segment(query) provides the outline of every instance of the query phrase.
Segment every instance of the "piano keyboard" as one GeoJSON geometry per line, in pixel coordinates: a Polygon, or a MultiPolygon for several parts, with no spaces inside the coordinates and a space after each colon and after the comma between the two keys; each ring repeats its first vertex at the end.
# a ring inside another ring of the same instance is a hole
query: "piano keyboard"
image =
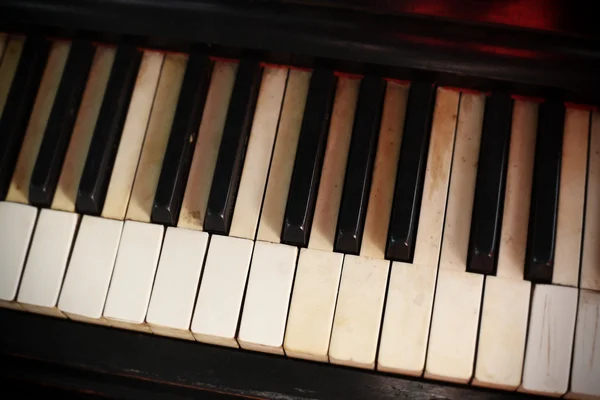
{"type": "Polygon", "coordinates": [[[517,98],[503,92],[480,93],[418,82],[349,75],[322,68],[308,70],[244,60],[215,59],[203,54],[166,53],[130,46],[0,35],[0,298],[2,306],[86,322],[317,361],[487,387],[571,398],[600,398],[600,113],[560,101],[517,98]]]}

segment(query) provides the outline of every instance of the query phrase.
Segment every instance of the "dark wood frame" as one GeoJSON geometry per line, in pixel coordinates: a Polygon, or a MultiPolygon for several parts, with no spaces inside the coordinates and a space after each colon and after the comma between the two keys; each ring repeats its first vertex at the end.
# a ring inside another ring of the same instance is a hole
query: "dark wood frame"
{"type": "Polygon", "coordinates": [[[253,398],[297,399],[301,398],[322,399],[454,399],[458,400],[481,399],[534,399],[540,397],[444,383],[293,359],[169,338],[64,320],[0,308],[0,356],[4,377],[38,382],[51,386],[98,393],[111,397],[119,397],[153,399],[169,394],[174,398],[195,395],[223,393],[253,398]]]}
{"type": "MultiPolygon", "coordinates": [[[[444,18],[406,13],[414,7],[415,0],[378,1],[343,0],[334,8],[331,0],[103,0],[3,0],[0,4],[0,27],[12,31],[48,30],[62,34],[74,35],[89,34],[102,40],[133,40],[147,46],[183,50],[202,44],[211,52],[227,51],[232,48],[252,53],[262,58],[300,65],[334,62],[334,67],[351,72],[375,72],[405,79],[426,79],[445,84],[490,90],[500,86],[520,94],[537,96],[558,95],[570,101],[600,104],[600,37],[597,26],[575,2],[553,0],[545,2],[566,16],[564,21],[553,30],[537,30],[514,26],[456,19],[462,15],[469,19],[473,0],[453,0],[455,18],[444,18]]],[[[541,3],[537,0],[529,0],[533,7],[541,3]]]]}

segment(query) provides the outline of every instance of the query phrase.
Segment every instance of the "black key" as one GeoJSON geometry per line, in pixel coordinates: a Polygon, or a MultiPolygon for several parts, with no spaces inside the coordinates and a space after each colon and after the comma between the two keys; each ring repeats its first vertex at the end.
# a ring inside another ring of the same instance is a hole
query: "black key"
{"type": "Polygon", "coordinates": [[[76,41],[72,42],[69,54],[50,115],[48,120],[36,163],[31,178],[29,192],[29,200],[31,204],[41,207],[50,207],[53,198],[66,151],[71,135],[95,51],[95,47],[88,41],[76,41]]]}
{"type": "Polygon", "coordinates": [[[262,75],[262,68],[259,63],[254,61],[245,60],[240,62],[230,102],[212,183],[205,217],[204,228],[207,232],[222,234],[228,234],[238,189],[248,139],[251,127],[262,75]]]}
{"type": "Polygon", "coordinates": [[[506,176],[512,119],[513,101],[509,94],[504,92],[494,92],[486,100],[479,157],[470,235],[467,271],[485,274],[495,274],[500,240],[506,176]]]}
{"type": "Polygon", "coordinates": [[[334,251],[350,254],[358,254],[362,239],[371,183],[373,165],[376,151],[386,83],[384,79],[373,77],[365,77],[361,83],[359,97],[353,127],[352,139],[350,147],[337,228],[337,232],[334,251]]]}
{"type": "Polygon", "coordinates": [[[170,225],[176,225],[178,218],[196,139],[209,85],[212,65],[207,56],[193,53],[189,58],[173,122],[154,201],[152,213],[152,222],[170,225]]]}
{"type": "Polygon", "coordinates": [[[421,202],[431,125],[435,100],[436,88],[430,83],[412,83],[410,87],[404,129],[396,179],[394,197],[392,208],[387,241],[386,258],[397,261],[411,262],[413,257],[418,224],[418,218],[421,202]]]}
{"type": "Polygon", "coordinates": [[[337,79],[332,71],[317,69],[312,74],[298,143],[294,167],[290,184],[281,236],[281,242],[302,247],[307,247],[313,217],[316,198],[325,150],[337,79]]]}
{"type": "Polygon", "coordinates": [[[78,190],[76,204],[77,213],[96,215],[101,213],[120,140],[141,60],[142,54],[136,47],[129,45],[120,45],[117,50],[92,138],[78,190]]]}
{"type": "Polygon", "coordinates": [[[562,149],[563,130],[565,117],[565,108],[562,102],[551,100],[540,104],[539,111],[532,191],[525,271],[525,279],[536,282],[547,283],[552,282],[555,243],[562,149]]]}
{"type": "Polygon", "coordinates": [[[0,120],[0,200],[4,199],[7,193],[14,170],[35,99],[47,61],[50,47],[50,43],[42,38],[30,37],[26,41],[23,47],[16,71],[12,82],[0,120]]]}

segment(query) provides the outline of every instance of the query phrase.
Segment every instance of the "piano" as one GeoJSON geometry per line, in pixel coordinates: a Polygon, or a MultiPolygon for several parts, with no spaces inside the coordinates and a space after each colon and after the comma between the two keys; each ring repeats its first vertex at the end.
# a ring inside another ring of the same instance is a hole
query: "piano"
{"type": "Polygon", "coordinates": [[[561,1],[291,1],[131,0],[81,1],[4,0],[0,6],[0,341],[4,380],[25,390],[31,385],[116,398],[222,398],[228,396],[271,399],[426,399],[600,398],[600,102],[600,31],[591,11],[561,1]]]}

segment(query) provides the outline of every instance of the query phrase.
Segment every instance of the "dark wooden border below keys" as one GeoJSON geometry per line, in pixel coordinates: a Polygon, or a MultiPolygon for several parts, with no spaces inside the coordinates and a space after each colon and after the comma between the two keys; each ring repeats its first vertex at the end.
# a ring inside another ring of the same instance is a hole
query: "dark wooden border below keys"
{"type": "MultiPolygon", "coordinates": [[[[294,399],[301,398],[359,400],[369,399],[394,400],[402,398],[418,400],[433,399],[463,400],[540,399],[544,397],[437,382],[312,362],[238,349],[232,349],[107,327],[81,323],[0,308],[0,320],[7,329],[0,330],[0,354],[39,362],[35,365],[49,364],[50,370],[39,379],[50,379],[65,366],[83,372],[100,374],[97,382],[119,383],[123,378],[131,378],[159,386],[165,397],[176,394],[180,388],[194,389],[200,397],[206,390],[233,394],[249,398],[294,399]]],[[[84,378],[78,374],[64,376],[64,382],[69,383],[84,378]]],[[[159,388],[153,385],[150,390],[155,393],[159,388]]]]}

